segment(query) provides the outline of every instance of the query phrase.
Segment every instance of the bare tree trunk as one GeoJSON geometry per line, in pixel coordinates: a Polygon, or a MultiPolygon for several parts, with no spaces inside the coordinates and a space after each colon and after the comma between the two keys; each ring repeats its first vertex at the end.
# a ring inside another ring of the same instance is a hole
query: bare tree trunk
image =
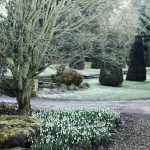
{"type": "Polygon", "coordinates": [[[31,115],[32,112],[31,111],[30,96],[31,91],[33,86],[34,80],[35,79],[27,79],[27,80],[23,82],[23,88],[22,90],[18,90],[17,95],[17,100],[19,108],[20,114],[21,115],[31,115]]]}

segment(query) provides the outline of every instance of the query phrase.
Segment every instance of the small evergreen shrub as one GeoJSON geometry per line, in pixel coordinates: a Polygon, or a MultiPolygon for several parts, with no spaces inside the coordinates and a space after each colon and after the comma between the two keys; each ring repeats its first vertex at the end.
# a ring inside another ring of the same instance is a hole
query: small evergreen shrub
{"type": "Polygon", "coordinates": [[[138,35],[136,37],[135,35],[135,40],[132,46],[130,53],[129,62],[129,66],[126,78],[126,80],[133,81],[145,81],[146,79],[146,67],[144,55],[144,47],[142,39],[142,36],[138,35]]]}
{"type": "Polygon", "coordinates": [[[92,147],[92,144],[94,140],[95,144],[99,144],[107,139],[111,132],[114,128],[120,121],[120,115],[117,113],[108,109],[94,108],[89,108],[85,107],[83,108],[79,108],[67,110],[49,111],[41,111],[33,114],[33,117],[36,118],[42,119],[44,123],[43,125],[40,129],[40,135],[36,138],[33,141],[32,149],[35,150],[69,150],[77,148],[77,149],[81,148],[88,149],[92,147]]]}
{"type": "Polygon", "coordinates": [[[69,69],[65,71],[64,72],[61,76],[60,79],[61,77],[60,81],[61,79],[60,83],[61,82],[64,84],[69,85],[73,84],[77,86],[78,86],[82,83],[83,79],[83,76],[75,70],[73,69],[69,69]]]}
{"type": "Polygon", "coordinates": [[[116,86],[121,86],[123,82],[123,73],[122,68],[115,66],[114,66],[110,64],[111,65],[108,65],[104,67],[101,68],[100,73],[99,82],[103,85],[110,86],[114,86],[118,87],[116,86]]]}
{"type": "Polygon", "coordinates": [[[85,62],[84,58],[80,56],[76,56],[75,58],[74,56],[74,59],[70,61],[69,66],[70,68],[82,70],[85,68],[85,62]]]}

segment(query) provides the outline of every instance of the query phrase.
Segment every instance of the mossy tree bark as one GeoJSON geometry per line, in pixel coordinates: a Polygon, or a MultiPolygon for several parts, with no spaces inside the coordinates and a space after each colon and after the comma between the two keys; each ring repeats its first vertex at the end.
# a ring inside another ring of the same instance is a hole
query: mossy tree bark
{"type": "Polygon", "coordinates": [[[146,79],[146,68],[144,56],[144,48],[142,38],[140,35],[137,35],[135,38],[135,40],[133,44],[130,52],[129,65],[128,71],[127,74],[126,80],[133,81],[145,81],[146,79]]]}
{"type": "Polygon", "coordinates": [[[16,96],[17,94],[17,100],[20,112],[20,115],[31,115],[32,112],[31,111],[30,96],[31,91],[33,87],[34,81],[34,79],[27,79],[27,80],[23,82],[23,87],[22,89],[18,89],[16,96]]]}

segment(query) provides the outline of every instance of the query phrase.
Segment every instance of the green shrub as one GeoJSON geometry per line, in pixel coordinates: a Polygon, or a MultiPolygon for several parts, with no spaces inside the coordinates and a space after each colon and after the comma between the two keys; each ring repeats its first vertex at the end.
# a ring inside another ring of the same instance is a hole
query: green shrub
{"type": "Polygon", "coordinates": [[[118,67],[120,66],[115,66],[111,64],[105,64],[105,66],[101,67],[99,79],[99,83],[103,84],[101,85],[111,86],[118,87],[122,85],[123,81],[123,73],[122,68],[118,67]]]}
{"type": "Polygon", "coordinates": [[[82,82],[83,80],[83,76],[75,70],[73,69],[69,69],[65,70],[62,74],[56,74],[58,73],[51,75],[51,77],[52,81],[59,84],[64,84],[68,86],[72,84],[77,85],[75,86],[79,86],[82,82]]]}
{"type": "Polygon", "coordinates": [[[65,71],[64,72],[61,77],[62,84],[63,83],[67,85],[69,85],[73,84],[77,86],[78,86],[82,83],[83,79],[83,76],[75,70],[73,69],[69,69],[65,71]]]}
{"type": "Polygon", "coordinates": [[[48,150],[52,149],[53,150],[68,150],[76,148],[83,148],[87,149],[92,147],[92,140],[93,140],[98,144],[99,144],[107,139],[110,134],[111,131],[114,126],[120,122],[120,118],[119,114],[110,110],[98,108],[88,108],[84,107],[86,108],[82,108],[66,110],[60,111],[62,110],[54,111],[41,111],[38,113],[34,113],[32,117],[41,119],[44,123],[40,130],[40,135],[35,139],[33,141],[32,149],[35,150],[42,150],[40,149],[48,150]]]}

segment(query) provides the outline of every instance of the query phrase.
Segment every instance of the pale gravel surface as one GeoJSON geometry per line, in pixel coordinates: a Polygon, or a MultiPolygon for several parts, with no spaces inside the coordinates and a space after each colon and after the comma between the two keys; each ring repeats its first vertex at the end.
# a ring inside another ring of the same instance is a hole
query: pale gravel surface
{"type": "MultiPolygon", "coordinates": [[[[110,144],[109,148],[103,149],[103,150],[150,150],[150,115],[136,114],[128,114],[124,113],[121,116],[123,122],[124,120],[124,125],[123,123],[121,130],[116,133],[112,139],[111,141],[110,139],[110,144]]],[[[102,150],[102,149],[98,149],[101,150],[102,150]]]]}
{"type": "MultiPolygon", "coordinates": [[[[116,100],[112,101],[108,100],[102,101],[95,101],[89,100],[85,101],[77,100],[50,100],[38,98],[32,98],[31,101],[32,107],[46,108],[51,109],[61,109],[65,108],[80,107],[84,106],[93,107],[104,107],[111,108],[120,112],[132,113],[149,114],[150,114],[150,99],[144,100],[116,100]]],[[[7,96],[0,96],[0,102],[11,102],[16,103],[16,98],[11,98],[7,96]]]]}

